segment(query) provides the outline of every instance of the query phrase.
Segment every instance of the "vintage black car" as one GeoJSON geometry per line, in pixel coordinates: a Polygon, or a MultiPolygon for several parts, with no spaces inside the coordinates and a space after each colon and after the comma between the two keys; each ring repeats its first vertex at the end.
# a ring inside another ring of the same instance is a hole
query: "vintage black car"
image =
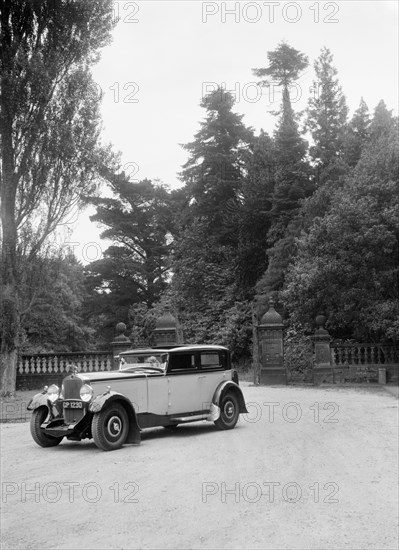
{"type": "Polygon", "coordinates": [[[232,368],[229,350],[223,346],[211,345],[178,346],[171,349],[138,349],[122,352],[119,356],[119,370],[104,372],[73,373],[64,378],[61,389],[54,384],[32,398],[27,408],[32,411],[31,424],[31,433],[35,442],[42,447],[50,447],[58,445],[64,437],[70,440],[78,441],[91,437],[99,448],[106,451],[118,449],[125,443],[140,444],[140,433],[142,429],[159,426],[174,430],[179,424],[204,420],[213,421],[217,428],[227,430],[235,427],[240,413],[247,413],[243,395],[238,383],[238,376],[232,368]]]}

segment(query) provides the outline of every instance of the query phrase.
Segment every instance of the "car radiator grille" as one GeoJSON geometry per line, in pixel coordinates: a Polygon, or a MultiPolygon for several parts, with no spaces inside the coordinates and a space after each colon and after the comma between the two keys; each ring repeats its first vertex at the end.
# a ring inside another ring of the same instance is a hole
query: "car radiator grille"
{"type": "MultiPolygon", "coordinates": [[[[83,383],[81,379],[77,378],[63,380],[65,381],[63,382],[64,390],[64,399],[67,400],[72,399],[81,401],[80,394],[80,390],[83,383]]],[[[84,413],[83,409],[72,408],[64,409],[64,420],[66,424],[71,424],[79,421],[83,417],[84,413]]]]}
{"type": "Polygon", "coordinates": [[[83,384],[82,380],[79,378],[72,378],[74,379],[70,379],[64,380],[63,384],[64,388],[64,399],[80,399],[80,390],[83,384]]]}

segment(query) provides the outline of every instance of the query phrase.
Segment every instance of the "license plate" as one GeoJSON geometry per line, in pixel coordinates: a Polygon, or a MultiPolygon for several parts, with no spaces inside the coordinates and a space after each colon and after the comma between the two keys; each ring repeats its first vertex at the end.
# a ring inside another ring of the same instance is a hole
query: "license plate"
{"type": "Polygon", "coordinates": [[[83,408],[83,404],[82,401],[64,401],[63,404],[63,408],[66,409],[81,409],[83,408]]]}

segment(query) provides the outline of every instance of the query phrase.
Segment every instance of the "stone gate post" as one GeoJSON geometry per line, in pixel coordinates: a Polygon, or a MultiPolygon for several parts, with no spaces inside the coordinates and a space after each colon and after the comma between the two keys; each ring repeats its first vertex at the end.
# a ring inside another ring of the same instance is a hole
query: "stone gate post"
{"type": "Polygon", "coordinates": [[[111,343],[112,350],[113,354],[113,366],[116,370],[119,366],[119,364],[115,357],[122,351],[128,350],[132,348],[132,344],[129,338],[125,334],[127,328],[125,323],[121,322],[116,325],[116,329],[117,335],[111,343]]]}
{"type": "Polygon", "coordinates": [[[315,331],[315,333],[311,338],[314,345],[314,354],[313,377],[315,385],[325,382],[333,382],[333,371],[331,363],[331,355],[330,344],[331,338],[329,332],[324,327],[327,318],[323,315],[318,315],[315,320],[318,327],[315,331]]]}
{"type": "Polygon", "coordinates": [[[257,328],[259,357],[260,370],[259,383],[267,385],[278,384],[287,384],[286,372],[284,367],[283,352],[283,330],[284,326],[282,322],[282,318],[275,309],[273,300],[269,300],[269,310],[263,316],[260,323],[257,328]]]}
{"type": "Polygon", "coordinates": [[[177,319],[172,314],[169,306],[167,306],[164,313],[157,319],[155,328],[152,334],[151,340],[154,347],[160,348],[164,347],[169,348],[183,344],[183,336],[177,319]]]}

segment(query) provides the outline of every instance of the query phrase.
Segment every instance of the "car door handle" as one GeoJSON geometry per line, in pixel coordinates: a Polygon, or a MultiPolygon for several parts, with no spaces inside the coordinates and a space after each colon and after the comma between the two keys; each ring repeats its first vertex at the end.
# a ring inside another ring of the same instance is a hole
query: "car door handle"
{"type": "Polygon", "coordinates": [[[205,379],[207,377],[204,375],[200,376],[199,375],[198,380],[202,379],[205,379]]]}

